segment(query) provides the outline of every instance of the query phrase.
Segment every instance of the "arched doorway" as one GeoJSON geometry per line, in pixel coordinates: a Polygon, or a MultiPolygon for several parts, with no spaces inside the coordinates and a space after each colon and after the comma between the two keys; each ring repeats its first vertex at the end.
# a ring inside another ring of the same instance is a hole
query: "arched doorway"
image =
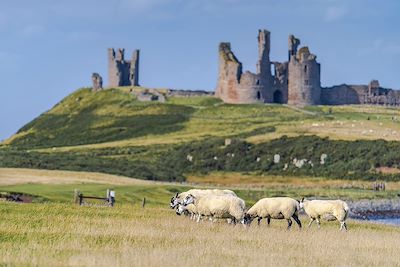
{"type": "Polygon", "coordinates": [[[261,94],[258,90],[257,95],[257,100],[260,100],[261,98],[261,94]]]}
{"type": "Polygon", "coordinates": [[[282,104],[283,102],[282,92],[280,90],[276,90],[273,94],[273,103],[277,103],[282,104]]]}

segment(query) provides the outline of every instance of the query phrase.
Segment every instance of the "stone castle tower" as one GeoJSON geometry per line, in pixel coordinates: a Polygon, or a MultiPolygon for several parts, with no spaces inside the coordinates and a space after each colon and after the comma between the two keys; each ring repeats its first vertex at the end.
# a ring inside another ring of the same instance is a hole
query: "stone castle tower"
{"type": "MultiPolygon", "coordinates": [[[[301,43],[298,41],[294,47],[290,47],[289,54],[290,55],[288,69],[289,76],[288,81],[288,104],[300,106],[313,105],[317,105],[321,103],[321,94],[320,71],[320,64],[316,60],[316,56],[310,53],[308,47],[303,47],[297,52],[297,45],[301,43]]],[[[297,39],[292,36],[288,38],[292,38],[297,39]]]]}
{"type": "Polygon", "coordinates": [[[108,67],[109,83],[109,87],[128,86],[139,86],[139,58],[140,50],[134,50],[131,60],[124,60],[124,49],[119,49],[116,51],[112,48],[108,48],[108,67]]]}

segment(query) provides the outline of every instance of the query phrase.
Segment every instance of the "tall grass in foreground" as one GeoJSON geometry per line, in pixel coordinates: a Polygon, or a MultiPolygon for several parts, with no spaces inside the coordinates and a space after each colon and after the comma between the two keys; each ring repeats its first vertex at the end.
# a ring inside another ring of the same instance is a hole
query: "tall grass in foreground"
{"type": "Polygon", "coordinates": [[[173,265],[196,266],[289,266],[398,266],[400,258],[398,251],[400,244],[400,232],[398,228],[359,223],[350,220],[348,233],[339,232],[337,223],[324,224],[321,230],[314,229],[298,231],[295,226],[290,232],[285,230],[286,222],[273,221],[270,229],[264,223],[260,228],[255,225],[245,230],[242,226],[230,226],[224,223],[212,224],[208,222],[195,223],[183,217],[176,216],[172,210],[160,208],[142,208],[126,205],[113,208],[93,207],[85,207],[57,204],[25,204],[0,203],[0,265],[78,266],[164,266],[173,265]]]}

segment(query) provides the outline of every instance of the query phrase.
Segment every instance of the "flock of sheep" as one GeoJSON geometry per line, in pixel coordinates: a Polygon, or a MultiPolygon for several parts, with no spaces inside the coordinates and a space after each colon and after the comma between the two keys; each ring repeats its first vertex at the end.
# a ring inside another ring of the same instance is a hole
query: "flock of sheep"
{"type": "Polygon", "coordinates": [[[265,217],[269,226],[271,219],[286,219],[288,223],[288,230],[292,226],[292,217],[301,229],[302,226],[298,214],[302,208],[311,220],[308,226],[310,227],[315,220],[319,229],[321,217],[327,220],[338,220],[340,223],[340,230],[347,230],[346,219],[349,212],[349,207],[343,200],[305,200],[304,198],[300,201],[287,197],[283,197],[263,198],[256,202],[250,209],[246,210],[245,201],[240,198],[231,190],[209,189],[192,189],[175,195],[171,200],[170,207],[175,210],[178,215],[186,214],[192,219],[196,219],[198,223],[203,216],[208,218],[213,221],[217,219],[228,219],[228,223],[241,223],[248,227],[256,217],[259,225],[265,217]]]}

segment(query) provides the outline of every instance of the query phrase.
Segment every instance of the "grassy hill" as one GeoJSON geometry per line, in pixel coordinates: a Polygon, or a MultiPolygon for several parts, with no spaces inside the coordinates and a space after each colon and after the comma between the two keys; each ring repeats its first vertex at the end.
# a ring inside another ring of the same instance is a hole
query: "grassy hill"
{"type": "Polygon", "coordinates": [[[377,179],[400,180],[400,122],[400,109],[366,106],[317,106],[300,109],[282,105],[228,105],[213,97],[171,97],[164,103],[138,101],[129,90],[143,90],[143,88],[118,88],[92,92],[88,87],[72,93],[51,109],[23,127],[0,146],[0,167],[16,167],[103,172],[150,180],[183,181],[192,173],[204,174],[216,171],[242,172],[256,175],[271,174],[288,176],[292,175],[371,180],[377,179]],[[226,139],[230,139],[231,145],[225,145],[226,139]],[[327,154],[323,164],[320,157],[327,154]],[[278,153],[279,163],[273,160],[278,153]]]}

